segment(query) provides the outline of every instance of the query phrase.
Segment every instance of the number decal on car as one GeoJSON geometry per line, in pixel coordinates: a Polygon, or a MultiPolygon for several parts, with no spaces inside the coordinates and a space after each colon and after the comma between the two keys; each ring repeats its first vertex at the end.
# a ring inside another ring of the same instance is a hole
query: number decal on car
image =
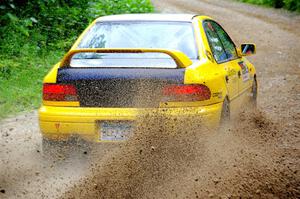
{"type": "Polygon", "coordinates": [[[242,78],[243,81],[248,81],[250,78],[249,71],[247,66],[243,61],[238,63],[241,68],[242,78]]]}

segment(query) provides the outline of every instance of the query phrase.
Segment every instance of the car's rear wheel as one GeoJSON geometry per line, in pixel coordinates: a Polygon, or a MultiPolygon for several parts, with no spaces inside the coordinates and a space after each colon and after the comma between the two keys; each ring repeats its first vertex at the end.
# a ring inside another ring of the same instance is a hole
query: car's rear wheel
{"type": "Polygon", "coordinates": [[[227,96],[224,100],[222,107],[221,116],[221,117],[220,121],[221,125],[227,124],[230,120],[230,104],[228,99],[227,96]]]}
{"type": "Polygon", "coordinates": [[[258,92],[257,81],[258,80],[254,79],[252,87],[252,91],[251,102],[252,107],[255,108],[257,107],[257,94],[258,92]]]}

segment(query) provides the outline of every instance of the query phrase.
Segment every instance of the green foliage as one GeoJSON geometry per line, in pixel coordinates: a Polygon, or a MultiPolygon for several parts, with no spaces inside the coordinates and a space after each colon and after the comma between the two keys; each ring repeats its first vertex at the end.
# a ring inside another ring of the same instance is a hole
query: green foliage
{"type": "Polygon", "coordinates": [[[41,97],[42,79],[49,69],[50,66],[56,63],[59,58],[63,55],[63,51],[52,51],[47,53],[41,54],[39,56],[29,55],[22,57],[14,57],[8,58],[0,57],[0,73],[2,73],[0,76],[0,119],[6,117],[10,114],[15,114],[17,113],[39,107],[41,97]]]}
{"type": "Polygon", "coordinates": [[[29,42],[41,48],[52,47],[52,49],[60,48],[68,49],[76,37],[85,27],[89,21],[89,0],[27,0],[23,1],[17,0],[4,0],[3,4],[0,7],[0,25],[1,23],[0,34],[5,41],[0,43],[0,52],[5,54],[9,53],[11,55],[20,48],[16,48],[12,52],[8,45],[14,42],[14,47],[22,47],[22,41],[29,42]]]}
{"type": "Polygon", "coordinates": [[[42,79],[52,65],[56,63],[59,59],[71,46],[77,37],[87,26],[91,21],[100,16],[106,15],[126,13],[138,13],[153,12],[153,7],[150,0],[51,0],[1,0],[0,7],[0,118],[4,117],[8,114],[15,113],[37,107],[40,103],[42,79]]]}
{"type": "Polygon", "coordinates": [[[283,8],[287,9],[291,11],[296,11],[300,12],[300,0],[238,0],[240,1],[254,4],[263,5],[269,6],[277,8],[283,8]]]}
{"type": "MultiPolygon", "coordinates": [[[[79,33],[81,33],[88,23],[100,16],[107,15],[125,13],[139,13],[152,12],[153,8],[149,0],[125,0],[121,1],[117,0],[22,0],[4,0],[0,8],[0,33],[1,37],[14,43],[14,45],[23,45],[18,40],[25,41],[28,39],[36,45],[43,48],[50,47],[53,49],[58,49],[56,48],[67,50],[75,40],[79,33]]],[[[14,55],[16,49],[12,51],[5,51],[10,50],[7,45],[2,42],[0,44],[0,53],[13,53],[14,55]]]]}
{"type": "Polygon", "coordinates": [[[293,11],[297,11],[300,12],[300,0],[283,0],[284,2],[284,7],[289,10],[293,11]]]}
{"type": "Polygon", "coordinates": [[[115,0],[103,0],[99,1],[96,1],[91,3],[92,5],[90,11],[92,18],[97,18],[95,17],[113,14],[135,13],[144,13],[153,12],[154,9],[150,1],[151,0],[127,0],[123,1],[115,0]]]}

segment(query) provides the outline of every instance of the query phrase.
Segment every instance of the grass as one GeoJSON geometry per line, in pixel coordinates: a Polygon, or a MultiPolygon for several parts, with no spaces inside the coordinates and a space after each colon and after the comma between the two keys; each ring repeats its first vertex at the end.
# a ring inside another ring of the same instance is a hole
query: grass
{"type": "Polygon", "coordinates": [[[41,101],[42,80],[45,75],[51,67],[53,65],[62,57],[63,53],[64,52],[56,50],[58,51],[50,51],[49,53],[40,55],[35,54],[29,55],[22,57],[16,57],[9,59],[2,59],[1,62],[6,63],[14,64],[13,68],[10,72],[9,78],[4,78],[0,79],[0,119],[8,116],[17,114],[17,113],[35,109],[40,105],[41,101]]]}

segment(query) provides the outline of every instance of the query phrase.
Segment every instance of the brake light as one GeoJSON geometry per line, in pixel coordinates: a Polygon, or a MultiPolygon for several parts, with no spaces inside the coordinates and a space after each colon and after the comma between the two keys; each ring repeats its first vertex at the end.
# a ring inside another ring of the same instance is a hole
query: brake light
{"type": "Polygon", "coordinates": [[[163,97],[164,95],[163,101],[201,101],[210,99],[211,95],[211,93],[208,87],[204,85],[200,84],[198,85],[168,85],[163,88],[163,97]]]}
{"type": "Polygon", "coordinates": [[[43,100],[50,101],[78,101],[77,92],[76,88],[74,85],[64,84],[44,84],[43,87],[43,100]]]}

